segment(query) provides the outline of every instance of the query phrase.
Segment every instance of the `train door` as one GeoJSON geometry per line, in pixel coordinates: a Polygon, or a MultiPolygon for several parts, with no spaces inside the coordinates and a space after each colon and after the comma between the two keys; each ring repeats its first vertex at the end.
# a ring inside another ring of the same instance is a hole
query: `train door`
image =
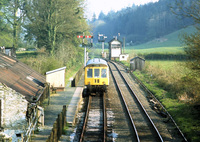
{"type": "Polygon", "coordinates": [[[100,68],[94,68],[94,85],[99,85],[100,81],[100,68]]]}

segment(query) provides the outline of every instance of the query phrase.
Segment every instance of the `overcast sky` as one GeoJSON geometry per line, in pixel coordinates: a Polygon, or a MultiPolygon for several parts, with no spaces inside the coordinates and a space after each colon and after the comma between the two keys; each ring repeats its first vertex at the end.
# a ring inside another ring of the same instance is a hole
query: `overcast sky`
{"type": "Polygon", "coordinates": [[[113,10],[116,11],[121,10],[121,9],[126,7],[130,7],[134,4],[137,5],[141,5],[151,2],[156,2],[159,0],[86,0],[86,14],[88,19],[92,19],[91,18],[94,12],[96,15],[98,19],[99,12],[100,13],[102,10],[106,15],[109,11],[113,10]]]}

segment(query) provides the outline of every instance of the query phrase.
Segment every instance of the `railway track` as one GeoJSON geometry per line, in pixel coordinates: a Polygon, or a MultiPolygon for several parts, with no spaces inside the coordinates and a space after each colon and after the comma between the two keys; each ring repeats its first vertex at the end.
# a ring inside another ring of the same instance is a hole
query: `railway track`
{"type": "MultiPolygon", "coordinates": [[[[162,134],[164,141],[170,141],[179,142],[177,141],[183,142],[183,141],[187,142],[187,139],[179,128],[175,121],[165,108],[156,98],[146,87],[146,86],[131,73],[132,74],[128,74],[124,72],[121,72],[126,78],[132,89],[139,94],[141,100],[143,101],[148,100],[149,103],[150,101],[151,107],[154,111],[154,113],[156,112],[161,119],[160,118],[160,121],[158,117],[153,118],[156,125],[161,134],[162,134]],[[139,91],[137,91],[140,86],[144,91],[146,95],[143,96],[142,93],[139,91]],[[144,97],[147,98],[148,99],[144,99],[144,97]],[[163,126],[163,122],[165,126],[163,126]],[[142,98],[143,97],[143,100],[142,98]]],[[[127,68],[124,65],[116,64],[118,66],[119,70],[124,70],[124,68],[127,68]]],[[[150,116],[153,117],[154,115],[148,108],[146,105],[147,111],[148,111],[150,116]]]]}
{"type": "Polygon", "coordinates": [[[79,142],[88,141],[92,141],[105,142],[106,140],[107,124],[105,102],[105,95],[99,95],[99,94],[95,96],[89,96],[88,100],[87,111],[86,111],[83,125],[81,135],[79,141],[79,142]]]}
{"type": "Polygon", "coordinates": [[[109,64],[110,70],[118,89],[124,104],[131,126],[132,131],[134,132],[134,137],[133,135],[134,140],[132,141],[163,141],[163,139],[161,135],[150,117],[136,95],[131,88],[115,64],[110,62],[109,64]]]}
{"type": "Polygon", "coordinates": [[[104,94],[103,97],[100,95],[93,97],[89,97],[84,99],[84,105],[89,107],[84,107],[83,106],[84,110],[80,114],[80,124],[77,128],[75,141],[105,141],[112,142],[116,140],[119,141],[151,141],[180,142],[185,141],[180,135],[176,127],[172,124],[168,117],[160,115],[152,106],[151,102],[148,100],[149,96],[147,92],[140,88],[140,84],[129,74],[126,71],[121,65],[114,63],[109,63],[110,69],[110,77],[111,81],[109,86],[108,93],[104,94]],[[105,105],[102,105],[105,99],[106,95],[106,101],[107,111],[105,111],[105,105]],[[113,79],[111,76],[112,73],[113,79]],[[88,110],[84,109],[88,108],[88,110]]]}

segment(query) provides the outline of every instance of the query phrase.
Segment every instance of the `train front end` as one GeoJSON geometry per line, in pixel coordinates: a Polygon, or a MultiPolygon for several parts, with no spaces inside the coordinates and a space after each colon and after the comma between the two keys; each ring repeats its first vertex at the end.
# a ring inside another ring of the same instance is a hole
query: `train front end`
{"type": "Polygon", "coordinates": [[[107,87],[109,84],[109,70],[107,62],[105,60],[97,58],[96,58],[89,60],[86,65],[85,70],[85,78],[84,83],[86,87],[86,89],[84,89],[84,93],[88,95],[99,93],[102,93],[107,91],[107,87]]]}

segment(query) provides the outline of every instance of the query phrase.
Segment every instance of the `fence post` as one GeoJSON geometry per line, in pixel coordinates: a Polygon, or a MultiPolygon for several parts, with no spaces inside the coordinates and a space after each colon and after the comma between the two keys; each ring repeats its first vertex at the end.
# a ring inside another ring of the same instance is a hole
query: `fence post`
{"type": "Polygon", "coordinates": [[[57,119],[56,120],[53,127],[53,142],[57,142],[58,140],[58,132],[57,119]]]}
{"type": "Polygon", "coordinates": [[[59,114],[58,115],[58,116],[55,122],[54,122],[52,130],[50,135],[46,141],[47,142],[58,142],[58,141],[63,133],[65,131],[63,131],[66,125],[66,105],[63,105],[63,108],[61,113],[59,114]]]}
{"type": "Polygon", "coordinates": [[[64,105],[63,108],[63,120],[62,125],[63,123],[63,130],[65,128],[66,124],[66,105],[64,105]]]}
{"type": "MultiPolygon", "coordinates": [[[[51,131],[51,133],[48,139],[48,142],[53,142],[53,131],[51,131]]],[[[53,129],[52,128],[52,130],[53,130],[53,129]]]]}
{"type": "Polygon", "coordinates": [[[61,112],[58,116],[58,139],[61,137],[62,133],[62,114],[61,112]]]}
{"type": "Polygon", "coordinates": [[[46,141],[46,142],[50,142],[51,133],[50,135],[46,141]]]}

